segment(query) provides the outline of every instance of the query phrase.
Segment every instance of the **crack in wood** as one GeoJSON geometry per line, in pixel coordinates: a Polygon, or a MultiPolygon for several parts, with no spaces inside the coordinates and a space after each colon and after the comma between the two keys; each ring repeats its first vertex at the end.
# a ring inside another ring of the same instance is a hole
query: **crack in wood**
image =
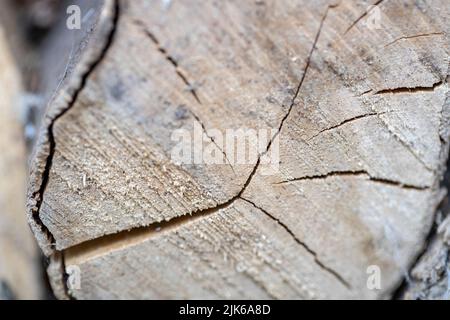
{"type": "Polygon", "coordinates": [[[179,227],[196,221],[203,217],[205,217],[218,211],[223,210],[230,206],[235,201],[230,201],[212,208],[203,210],[193,215],[183,215],[165,221],[152,223],[146,226],[135,227],[129,230],[125,230],[112,234],[105,235],[94,239],[88,240],[79,244],[70,247],[64,250],[70,261],[70,264],[79,264],[94,257],[100,256],[118,249],[127,248],[138,244],[155,236],[162,235],[172,230],[175,230],[179,227]]]}
{"type": "Polygon", "coordinates": [[[264,154],[268,152],[272,143],[279,134],[280,133],[285,122],[289,116],[293,108],[296,99],[299,93],[304,81],[311,62],[312,55],[315,49],[323,27],[326,18],[328,14],[328,12],[331,8],[335,8],[336,6],[329,5],[321,19],[318,30],[313,41],[313,44],[307,58],[305,68],[293,98],[292,99],[288,111],[282,119],[278,129],[271,140],[270,140],[268,145],[264,154]]]}
{"type": "Polygon", "coordinates": [[[360,16],[348,27],[344,33],[344,35],[348,33],[355,25],[365,17],[373,10],[380,5],[385,0],[378,0],[371,6],[369,10],[367,10],[360,16]]]}
{"type": "Polygon", "coordinates": [[[308,139],[309,140],[311,140],[316,137],[325,132],[333,130],[338,128],[344,125],[352,122],[358,120],[363,119],[369,117],[381,115],[389,112],[382,112],[378,113],[374,112],[373,113],[369,113],[360,115],[347,119],[344,120],[337,124],[327,128],[321,130],[317,133],[308,139]]]}
{"type": "Polygon", "coordinates": [[[196,101],[200,104],[202,103],[198,96],[194,87],[190,82],[185,74],[181,70],[179,66],[178,61],[171,55],[168,52],[160,43],[156,36],[146,28],[145,24],[138,20],[133,20],[133,24],[134,23],[139,26],[142,30],[150,39],[154,44],[159,52],[163,55],[166,60],[170,62],[175,69],[175,71],[185,84],[190,92],[193,96],[196,101]]]}
{"type": "Polygon", "coordinates": [[[444,35],[444,33],[442,32],[431,32],[433,33],[416,34],[418,35],[404,36],[400,37],[390,42],[383,47],[385,48],[401,40],[404,40],[417,38],[434,36],[439,35],[444,35]]]}
{"type": "Polygon", "coordinates": [[[355,96],[353,97],[361,97],[366,95],[373,91],[373,89],[368,89],[355,96]]]}
{"type": "MultiPolygon", "coordinates": [[[[303,74],[300,80],[295,93],[292,99],[288,110],[283,117],[281,121],[277,131],[270,140],[267,145],[264,151],[259,155],[256,163],[247,179],[244,184],[241,190],[236,195],[225,202],[217,206],[196,212],[195,215],[202,215],[204,211],[212,212],[216,211],[222,208],[227,207],[232,204],[235,200],[239,199],[245,191],[255,175],[261,161],[261,157],[265,155],[269,151],[271,146],[273,142],[280,132],[285,122],[289,116],[292,110],[303,83],[310,65],[312,55],[314,51],[322,29],[325,20],[327,16],[328,12],[330,8],[335,8],[336,6],[329,5],[326,10],[320,21],[319,27],[314,39],[313,44],[309,52],[303,74]]],[[[143,24],[139,21],[135,21],[139,26],[143,24]]],[[[170,220],[176,220],[182,217],[177,217],[170,220]]],[[[159,43],[156,38],[153,37],[157,44],[159,43]]]]}
{"type": "MultiPolygon", "coordinates": [[[[194,87],[185,74],[181,71],[177,60],[171,55],[168,52],[165,48],[160,45],[160,42],[153,33],[146,29],[144,24],[137,20],[132,21],[141,27],[143,31],[151,40],[155,45],[157,49],[174,68],[176,73],[188,88],[189,91],[197,102],[198,104],[203,105],[194,87]]],[[[219,146],[215,140],[208,132],[203,122],[197,114],[192,111],[193,110],[188,109],[189,112],[201,126],[204,133],[211,141],[221,152],[230,167],[236,176],[233,166],[230,161],[226,153],[223,148],[219,146]]]]}
{"type": "MultiPolygon", "coordinates": [[[[113,234],[106,235],[90,240],[84,242],[66,249],[63,251],[77,252],[80,254],[94,250],[101,247],[101,243],[110,244],[114,243],[119,245],[128,239],[139,239],[144,232],[146,239],[149,233],[153,234],[154,230],[158,229],[163,230],[171,229],[205,216],[226,208],[233,204],[238,199],[242,199],[242,195],[250,183],[257,170],[261,160],[261,157],[269,151],[271,145],[278,134],[280,132],[294,105],[303,83],[310,64],[311,57],[318,40],[326,17],[330,8],[334,8],[336,6],[328,6],[322,18],[312,46],[308,56],[304,71],[294,96],[292,99],[288,112],[284,116],[280,124],[277,132],[269,142],[264,152],[260,154],[254,167],[238,194],[221,204],[210,208],[198,211],[193,213],[180,216],[161,222],[154,223],[143,227],[136,227],[130,230],[123,231],[113,234]]],[[[140,25],[143,24],[138,21],[134,21],[140,25]]],[[[155,38],[157,45],[157,39],[155,38]]]]}
{"type": "Polygon", "coordinates": [[[375,92],[374,95],[387,94],[393,94],[412,93],[429,92],[433,92],[434,90],[442,85],[443,85],[444,81],[440,80],[430,86],[407,87],[403,87],[384,89],[375,92]]]}
{"type": "Polygon", "coordinates": [[[200,123],[201,126],[203,131],[205,134],[211,141],[221,152],[225,158],[227,162],[234,174],[235,176],[236,174],[236,173],[233,166],[230,161],[225,151],[218,145],[213,137],[209,135],[206,128],[204,124],[198,116],[192,110],[188,109],[188,112],[194,117],[196,121],[200,123]]]}
{"type": "Polygon", "coordinates": [[[333,171],[323,174],[312,175],[294,178],[274,183],[272,185],[280,185],[287,184],[300,181],[324,180],[330,177],[334,177],[339,176],[343,177],[362,176],[367,177],[371,181],[399,187],[405,189],[410,189],[424,191],[422,190],[427,190],[431,187],[427,186],[422,186],[407,184],[397,181],[383,178],[373,177],[365,170],[346,170],[342,171],[333,171]]]}
{"type": "Polygon", "coordinates": [[[338,272],[327,266],[318,258],[317,253],[313,250],[304,242],[299,239],[287,225],[282,222],[282,221],[271,214],[266,210],[258,206],[253,202],[245,198],[241,197],[242,200],[250,204],[254,207],[262,212],[282,227],[294,240],[297,243],[302,247],[310,254],[314,257],[315,263],[322,269],[329,273],[339,281],[343,285],[348,289],[351,289],[351,286],[338,272]]]}
{"type": "MultiPolygon", "coordinates": [[[[420,156],[416,154],[415,150],[402,139],[398,135],[392,131],[386,122],[380,117],[377,118],[381,121],[381,123],[398,142],[423,166],[426,170],[431,172],[435,172],[435,170],[429,167],[420,156]]],[[[337,124],[327,128],[323,129],[309,138],[308,137],[308,141],[313,139],[325,132],[336,129],[346,124],[369,117],[373,116],[377,116],[390,113],[394,111],[385,111],[383,112],[373,112],[357,116],[344,120],[337,124]]]]}

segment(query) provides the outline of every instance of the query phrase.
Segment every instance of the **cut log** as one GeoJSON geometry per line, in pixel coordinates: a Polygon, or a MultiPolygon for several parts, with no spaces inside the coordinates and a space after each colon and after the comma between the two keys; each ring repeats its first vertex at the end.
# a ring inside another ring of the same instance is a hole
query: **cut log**
{"type": "Polygon", "coordinates": [[[414,1],[373,1],[373,7],[362,1],[188,1],[158,2],[105,0],[89,40],[84,42],[77,61],[49,105],[34,158],[29,194],[29,220],[44,252],[56,262],[51,275],[59,283],[57,295],[79,299],[112,298],[390,298],[423,248],[443,193],[439,185],[448,155],[448,122],[449,8],[446,0],[414,1]],[[195,131],[200,128],[200,145],[223,160],[218,164],[208,162],[190,163],[174,161],[175,133],[186,132],[195,137],[195,131]],[[246,150],[257,154],[243,162],[237,161],[238,152],[222,142],[232,129],[268,131],[270,137],[264,144],[250,144],[246,150]],[[369,286],[371,270],[379,271],[381,286],[369,286]],[[70,274],[77,285],[64,288],[62,272],[70,274]],[[279,159],[269,167],[266,162],[269,155],[276,158],[278,150],[279,159]]]}
{"type": "Polygon", "coordinates": [[[26,220],[25,196],[26,184],[26,157],[25,142],[22,132],[22,128],[20,120],[20,106],[21,84],[18,70],[7,43],[3,27],[0,24],[0,151],[0,209],[0,299],[37,299],[41,296],[39,258],[38,251],[26,220]]]}

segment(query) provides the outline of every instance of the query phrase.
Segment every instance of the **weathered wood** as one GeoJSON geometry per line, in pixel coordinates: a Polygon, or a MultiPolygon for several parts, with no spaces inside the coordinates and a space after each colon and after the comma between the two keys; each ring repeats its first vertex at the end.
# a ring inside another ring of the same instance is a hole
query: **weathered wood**
{"type": "Polygon", "coordinates": [[[4,28],[0,24],[0,151],[0,200],[0,299],[38,299],[42,293],[39,280],[40,272],[38,251],[31,233],[27,224],[25,213],[26,165],[26,157],[25,144],[20,121],[20,104],[21,84],[18,70],[7,43],[4,28]]]}
{"type": "MultiPolygon", "coordinates": [[[[399,291],[399,298],[406,299],[441,299],[450,300],[450,267],[449,260],[450,238],[450,205],[448,196],[443,203],[436,216],[434,229],[428,240],[426,249],[411,269],[410,275],[405,280],[404,284],[399,291]]],[[[448,186],[450,176],[448,176],[446,185],[448,186]]]]}
{"type": "Polygon", "coordinates": [[[66,268],[76,266],[80,271],[81,286],[65,293],[78,298],[389,298],[421,250],[443,193],[439,186],[448,151],[448,9],[445,0],[413,1],[377,1],[377,6],[368,8],[366,2],[344,1],[285,1],[175,1],[169,4],[141,1],[105,1],[99,20],[84,53],[48,109],[34,163],[30,188],[30,222],[46,255],[62,254],[66,268]],[[179,165],[170,160],[175,143],[171,138],[175,129],[191,131],[196,124],[204,130],[204,143],[227,156],[224,164],[179,165]],[[261,156],[245,164],[236,164],[211,132],[241,128],[273,130],[272,140],[257,150],[261,156]],[[261,174],[264,167],[260,157],[279,145],[280,156],[279,171],[270,175],[261,174]],[[367,267],[375,265],[381,269],[381,289],[371,291],[367,286],[367,267]],[[374,10],[379,14],[375,26],[369,24],[374,10]]]}

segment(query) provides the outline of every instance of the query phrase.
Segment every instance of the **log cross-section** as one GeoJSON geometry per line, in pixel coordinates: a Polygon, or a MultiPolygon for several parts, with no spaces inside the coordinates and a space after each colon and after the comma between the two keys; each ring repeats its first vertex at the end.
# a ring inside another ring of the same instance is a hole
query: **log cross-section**
{"type": "Polygon", "coordinates": [[[447,0],[397,1],[341,1],[266,0],[262,1],[105,1],[99,7],[96,23],[64,81],[50,101],[40,131],[29,190],[29,220],[44,252],[53,259],[49,271],[58,296],[80,299],[105,298],[390,298],[422,249],[443,195],[440,184],[448,153],[448,127],[449,11],[447,0]],[[190,133],[200,127],[200,143],[221,156],[222,163],[179,163],[171,158],[177,144],[172,135],[179,130],[190,133]],[[244,163],[236,161],[236,154],[220,139],[232,130],[263,130],[271,133],[264,145],[248,146],[257,156],[244,163]],[[374,267],[381,272],[381,287],[368,286],[368,271],[374,267]],[[63,273],[76,268],[79,286],[65,287],[63,273]],[[264,159],[275,152],[280,157],[268,175],[264,159]]]}

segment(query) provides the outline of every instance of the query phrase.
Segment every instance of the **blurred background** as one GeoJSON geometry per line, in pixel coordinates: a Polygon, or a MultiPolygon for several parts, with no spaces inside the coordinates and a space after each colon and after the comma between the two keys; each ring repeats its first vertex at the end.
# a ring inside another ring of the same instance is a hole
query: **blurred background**
{"type": "MultiPolygon", "coordinates": [[[[0,5],[0,170],[0,299],[54,299],[49,285],[45,270],[47,263],[36,244],[27,223],[26,210],[26,187],[28,172],[28,162],[37,133],[40,119],[43,115],[49,81],[44,81],[44,56],[48,56],[45,43],[51,38],[52,30],[65,16],[66,1],[52,0],[1,0],[0,5]]],[[[59,52],[61,57],[65,56],[65,52],[59,52]]]]}

